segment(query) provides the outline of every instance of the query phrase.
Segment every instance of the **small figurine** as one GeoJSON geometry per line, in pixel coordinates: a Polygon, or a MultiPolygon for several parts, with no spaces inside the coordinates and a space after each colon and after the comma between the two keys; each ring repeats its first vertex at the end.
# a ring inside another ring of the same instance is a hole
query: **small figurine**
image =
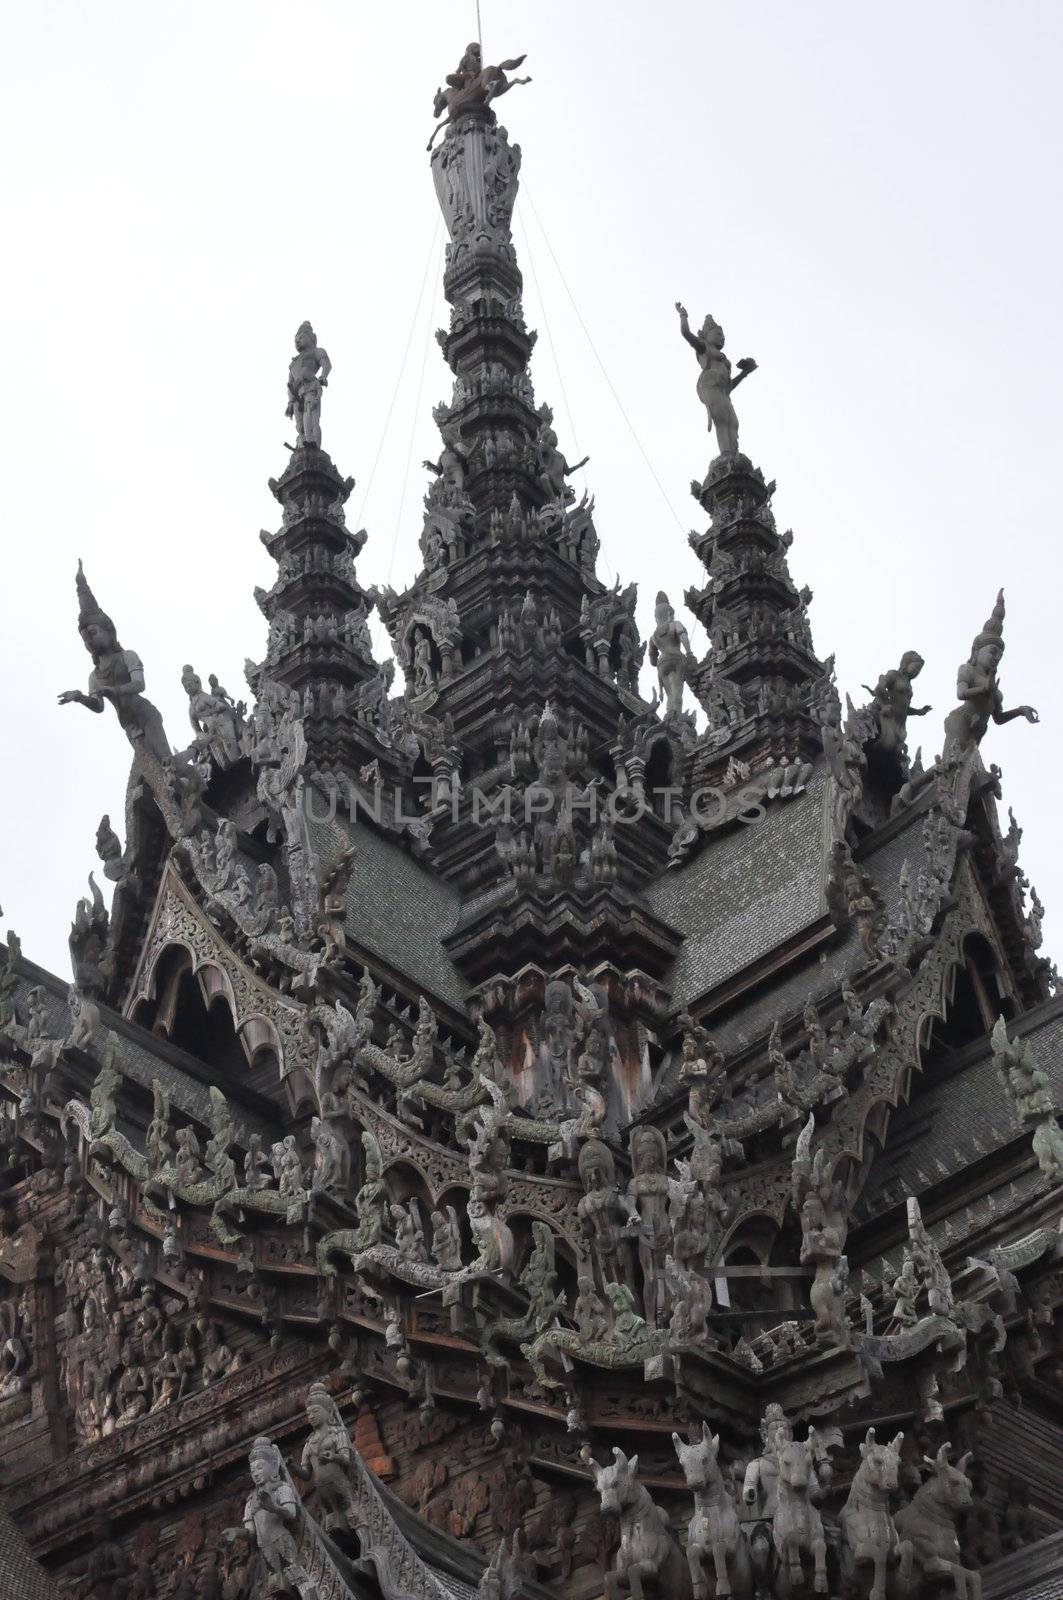
{"type": "Polygon", "coordinates": [[[991,615],[973,642],[969,659],[959,667],[957,682],[957,698],[962,703],[945,718],[944,761],[958,760],[980,744],[991,720],[1000,726],[1020,716],[1032,723],[1039,722],[1038,713],[1031,706],[1023,705],[1004,711],[1003,698],[997,682],[997,672],[1005,648],[1003,640],[1004,594],[1000,590],[991,615]]]}
{"type": "Polygon", "coordinates": [[[651,665],[657,667],[659,683],[665,697],[665,721],[678,717],[681,711],[684,685],[695,661],[686,628],[677,618],[667,595],[663,590],[657,596],[655,611],[655,629],[649,641],[649,658],[651,665]]]}

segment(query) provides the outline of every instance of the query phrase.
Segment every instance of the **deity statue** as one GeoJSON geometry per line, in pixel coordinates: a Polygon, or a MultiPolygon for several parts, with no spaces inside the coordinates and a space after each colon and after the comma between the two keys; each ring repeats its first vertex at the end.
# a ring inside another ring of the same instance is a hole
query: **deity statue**
{"type": "Polygon", "coordinates": [[[346,1196],[349,1179],[350,1153],[346,1139],[337,1127],[334,1119],[327,1117],[313,1117],[311,1124],[311,1135],[315,1149],[315,1164],[311,1182],[312,1192],[330,1195],[341,1200],[346,1196]]]}
{"type": "Polygon", "coordinates": [[[29,1387],[29,1376],[32,1360],[27,1344],[32,1344],[32,1336],[29,1324],[29,1294],[25,1291],[19,1303],[13,1299],[0,1301],[0,1401],[22,1392],[29,1387]]]}
{"type": "Polygon", "coordinates": [[[249,1137],[248,1149],[244,1161],[244,1187],[255,1192],[269,1188],[271,1183],[271,1167],[269,1158],[264,1148],[262,1134],[252,1133],[249,1137]]]}
{"type": "Polygon", "coordinates": [[[432,1258],[442,1271],[456,1271],[462,1268],[462,1241],[456,1209],[453,1205],[448,1205],[445,1212],[440,1209],[431,1213],[432,1229],[432,1258]]]}
{"type": "Polygon", "coordinates": [[[706,408],[710,433],[715,424],[721,456],[732,456],[738,454],[738,420],[730,397],[734,389],[757,368],[753,358],[744,358],[738,362],[738,375],[733,378],[730,360],[723,352],[724,332],[711,316],[706,316],[699,334],[691,333],[686,309],[676,301],[682,336],[696,352],[701,370],[697,384],[698,398],[706,408]]]}
{"type": "Polygon", "coordinates": [[[657,667],[659,683],[666,700],[665,721],[678,717],[681,711],[684,684],[695,661],[686,628],[677,618],[666,593],[659,591],[655,608],[655,629],[649,641],[650,664],[657,667]]]}
{"type": "Polygon", "coordinates": [[[201,1149],[197,1136],[190,1125],[178,1129],[176,1136],[176,1151],[174,1163],[179,1183],[184,1187],[190,1187],[200,1181],[202,1176],[201,1149]]]}
{"type": "MultiPolygon", "coordinates": [[[[746,1517],[755,1519],[748,1535],[757,1593],[769,1593],[771,1572],[775,1557],[774,1529],[782,1495],[792,1499],[790,1478],[784,1476],[791,1464],[787,1458],[794,1449],[793,1428],[779,1404],[773,1402],[766,1407],[761,1424],[762,1454],[749,1463],[744,1476],[742,1499],[746,1517]]],[[[842,1439],[837,1430],[828,1429],[817,1434],[810,1429],[808,1445],[799,1447],[808,1454],[810,1487],[813,1491],[829,1477],[829,1465],[825,1453],[842,1439]]],[[[825,1592],[827,1587],[825,1572],[814,1587],[825,1592]]]]}
{"type": "Polygon", "coordinates": [[[301,1464],[296,1470],[302,1479],[312,1478],[318,1495],[326,1531],[331,1532],[336,1527],[348,1528],[353,1505],[352,1474],[353,1449],[349,1435],[334,1398],[322,1384],[316,1382],[308,1390],[305,1411],[312,1430],[302,1452],[301,1464]]]}
{"type": "Polygon", "coordinates": [[[577,1164],[585,1193],[578,1203],[577,1216],[580,1235],[593,1263],[600,1286],[615,1281],[626,1281],[629,1277],[628,1248],[625,1227],[627,1215],[616,1182],[614,1158],[608,1147],[599,1140],[589,1139],[580,1150],[577,1164]]]}
{"type": "Polygon", "coordinates": [[[1023,705],[1004,711],[1003,698],[997,682],[997,673],[1004,650],[1003,636],[1004,596],[1000,590],[991,615],[973,642],[969,659],[959,669],[957,681],[957,697],[962,703],[945,718],[945,738],[943,758],[946,762],[961,759],[980,744],[990,721],[1002,725],[1021,716],[1033,724],[1039,721],[1038,713],[1031,706],[1023,705]]]}
{"type": "Polygon", "coordinates": [[[909,1194],[906,1204],[909,1239],[909,1251],[918,1283],[920,1296],[925,1293],[931,1315],[950,1317],[954,1306],[954,1297],[950,1275],[938,1247],[923,1222],[918,1198],[909,1194]]]}
{"type": "Polygon", "coordinates": [[[810,1294],[810,1302],[816,1317],[816,1333],[821,1340],[842,1341],[845,1329],[843,1256],[848,1226],[846,1198],[843,1183],[831,1177],[827,1154],[822,1148],[811,1157],[811,1142],[815,1127],[815,1116],[811,1114],[797,1141],[792,1169],[793,1198],[800,1217],[802,1236],[800,1262],[814,1264],[815,1274],[810,1294]]]}
{"type": "Polygon", "coordinates": [[[320,409],[322,388],[326,386],[331,367],[331,362],[326,351],[317,344],[314,331],[309,321],[303,321],[295,336],[296,353],[289,365],[287,417],[295,419],[298,448],[321,447],[320,409]]]}
{"type": "Polygon", "coordinates": [[[630,1142],[632,1176],[627,1189],[626,1203],[629,1214],[629,1229],[636,1235],[643,1280],[643,1297],[646,1322],[653,1326],[662,1324],[665,1307],[665,1263],[671,1247],[671,1225],[669,1215],[669,1185],[666,1173],[667,1154],[664,1136],[658,1128],[647,1126],[635,1129],[630,1142]]]}
{"type": "Polygon", "coordinates": [[[697,1142],[697,1129],[709,1132],[713,1126],[712,1110],[719,1099],[726,1081],[724,1073],[724,1055],[702,1027],[687,1019],[681,1045],[680,1083],[688,1088],[688,1106],[683,1119],[697,1142]]]}
{"type": "Polygon", "coordinates": [[[433,688],[435,679],[432,657],[432,642],[429,632],[421,626],[414,629],[412,661],[413,691],[415,695],[425,694],[433,688]]]}
{"type": "Polygon", "coordinates": [[[553,427],[553,414],[549,405],[543,405],[539,411],[540,424],[535,443],[537,476],[549,502],[566,503],[574,498],[574,491],[566,484],[566,479],[588,463],[589,456],[585,456],[581,461],[571,466],[559,448],[557,435],[553,427]]]}
{"type": "Polygon", "coordinates": [[[241,728],[240,711],[223,692],[208,692],[203,689],[202,680],[189,664],[183,667],[181,682],[189,698],[189,719],[196,737],[195,748],[208,754],[220,765],[228,766],[240,758],[241,746],[241,728]]]}
{"type": "Polygon", "coordinates": [[[266,1437],[255,1438],[250,1454],[250,1472],[254,1487],[245,1504],[244,1525],[255,1544],[270,1575],[288,1577],[291,1568],[298,1566],[298,1553],[293,1531],[298,1522],[301,1508],[295,1489],[286,1470],[278,1447],[266,1437]]]}
{"type": "Polygon", "coordinates": [[[140,750],[162,764],[171,762],[172,756],[159,711],[143,694],[145,682],[142,662],[135,652],[123,650],[118,641],[114,624],[102,610],[90,588],[79,560],[76,581],[79,604],[79,633],[94,662],[87,693],[76,690],[65,691],[57,697],[59,704],[79,703],[95,713],[101,713],[107,700],[114,706],[119,722],[135,750],[140,750]]]}
{"type": "Polygon", "coordinates": [[[395,1236],[395,1246],[400,1259],[413,1263],[425,1263],[428,1259],[428,1250],[423,1228],[415,1200],[411,1198],[406,1205],[396,1202],[390,1204],[389,1211],[395,1236]]]}
{"type": "Polygon", "coordinates": [[[905,1250],[901,1269],[894,1278],[890,1287],[894,1300],[891,1326],[892,1330],[903,1329],[914,1325],[918,1321],[917,1303],[920,1287],[915,1270],[915,1264],[910,1251],[905,1250]]]}
{"type": "Polygon", "coordinates": [[[423,467],[435,474],[438,481],[435,492],[448,503],[461,499],[464,495],[465,481],[468,468],[468,458],[460,443],[460,435],[455,424],[441,424],[440,429],[443,445],[438,462],[424,460],[423,467]]]}
{"type": "Polygon", "coordinates": [[[880,676],[875,687],[862,685],[872,697],[871,705],[877,724],[877,735],[874,746],[876,751],[907,772],[906,725],[909,716],[924,716],[932,709],[930,705],[913,707],[913,682],[924,666],[923,658],[915,651],[904,652],[898,668],[888,670],[880,676]]]}
{"type": "Polygon", "coordinates": [[[355,1209],[358,1216],[357,1245],[359,1249],[368,1249],[381,1242],[390,1198],[388,1188],[383,1176],[383,1159],[378,1142],[372,1133],[363,1129],[361,1139],[364,1155],[364,1180],[355,1198],[355,1209]]]}
{"type": "Polygon", "coordinates": [[[580,1274],[577,1285],[578,1291],[573,1310],[573,1316],[582,1339],[587,1342],[596,1342],[605,1338],[609,1330],[609,1321],[603,1302],[596,1289],[593,1278],[580,1274]]]}
{"type": "Polygon", "coordinates": [[[994,1026],[991,1036],[994,1057],[1019,1118],[1024,1125],[1033,1129],[1032,1147],[1042,1174],[1054,1186],[1063,1179],[1063,1131],[1059,1126],[1049,1076],[1037,1061],[1028,1042],[1022,1038],[1008,1039],[1005,1021],[1001,1016],[994,1026]]]}

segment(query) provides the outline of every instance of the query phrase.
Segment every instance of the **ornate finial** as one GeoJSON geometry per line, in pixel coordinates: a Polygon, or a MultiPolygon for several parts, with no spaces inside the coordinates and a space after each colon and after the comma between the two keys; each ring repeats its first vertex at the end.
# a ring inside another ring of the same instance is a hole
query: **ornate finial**
{"type": "Polygon", "coordinates": [[[663,591],[658,591],[655,607],[655,629],[649,640],[648,651],[650,664],[657,667],[660,687],[665,699],[665,720],[677,718],[681,712],[684,686],[694,664],[694,660],[687,629],[677,618],[667,594],[663,591]]]}
{"type": "Polygon", "coordinates": [[[114,624],[109,616],[104,612],[96,599],[85,575],[82,562],[79,558],[75,582],[79,605],[79,631],[83,637],[87,628],[93,624],[106,628],[111,634],[115,634],[114,624]]]}
{"type": "Polygon", "coordinates": [[[1005,613],[1004,592],[1002,588],[998,593],[992,612],[981,631],[973,641],[972,654],[991,642],[999,642],[1001,651],[1003,651],[1003,625],[1005,613]]]}

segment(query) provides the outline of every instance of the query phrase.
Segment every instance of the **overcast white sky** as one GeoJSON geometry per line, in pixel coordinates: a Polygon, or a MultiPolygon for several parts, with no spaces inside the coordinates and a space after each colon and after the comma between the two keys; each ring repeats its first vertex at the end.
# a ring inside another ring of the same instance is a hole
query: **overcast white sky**
{"type": "MultiPolygon", "coordinates": [[[[703,575],[684,538],[700,516],[687,490],[709,461],[693,356],[676,331],[675,299],[724,323],[732,356],[755,355],[761,369],[739,392],[743,447],[778,483],[776,513],[795,533],[792,574],[814,588],[813,636],[853,694],[913,646],[928,660],[919,691],[935,708],[915,732],[936,753],[960,663],[1002,583],[1007,595],[1005,699],[1038,705],[1043,721],[991,730],[984,746],[1026,831],[1022,860],[1049,907],[1047,952],[1063,924],[1063,867],[1058,850],[1063,622],[1060,615],[1060,191],[1063,8],[1056,1],[920,0],[654,0],[482,0],[486,57],[526,53],[534,81],[498,106],[525,159],[515,227],[530,323],[541,330],[533,368],[538,398],[552,401],[570,460],[588,452],[606,578],[638,579],[644,632],[659,585],[675,600],[703,575]],[[666,497],[654,483],[574,311],[554,257],[666,497]]],[[[324,446],[358,482],[351,506],[366,526],[361,578],[400,586],[414,574],[425,455],[437,453],[430,408],[450,387],[433,331],[443,324],[441,231],[425,153],[435,87],[475,33],[474,0],[180,0],[40,0],[5,7],[0,123],[7,193],[0,289],[8,317],[8,375],[0,393],[0,495],[3,508],[3,782],[0,786],[0,902],[30,956],[66,975],[69,918],[91,868],[100,813],[121,829],[130,752],[114,718],[56,706],[56,693],[88,681],[72,583],[79,554],[126,647],[139,651],[174,744],[188,739],[183,662],[243,693],[243,660],[262,656],[266,628],[251,596],[275,571],[256,534],[277,521],[265,480],[285,465],[285,376],[296,324],[310,316],[335,365],[324,408],[324,446]]]]}

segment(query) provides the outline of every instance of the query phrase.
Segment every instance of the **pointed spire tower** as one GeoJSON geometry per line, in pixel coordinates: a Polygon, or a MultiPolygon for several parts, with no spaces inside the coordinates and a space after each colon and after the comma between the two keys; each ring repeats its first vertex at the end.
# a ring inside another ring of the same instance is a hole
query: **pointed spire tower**
{"type": "Polygon", "coordinates": [[[510,738],[551,700],[561,715],[577,705],[592,749],[608,750],[621,714],[618,689],[633,689],[642,652],[633,621],[635,589],[608,591],[594,573],[598,544],[591,500],[576,498],[548,405],[536,406],[528,365],[536,336],[527,328],[522,307],[522,282],[511,231],[521,155],[496,117],[495,102],[526,78],[512,77],[524,58],[484,68],[477,45],[471,45],[435,102],[444,117],[430,145],[434,186],[448,232],[443,289],[451,308],[450,327],[436,335],[454,378],[450,399],[434,408],[442,447],[425,498],[421,572],[402,596],[387,588],[374,595],[406,678],[406,693],[414,712],[452,719],[454,733],[473,754],[477,774],[508,768],[510,738]]]}
{"type": "Polygon", "coordinates": [[[349,531],[344,508],[356,480],[342,477],[321,443],[321,392],[332,366],[309,323],[303,323],[295,335],[296,351],[289,368],[288,411],[297,437],[286,470],[268,485],[282,508],[281,526],[275,532],[261,531],[261,540],[278,565],[277,579],[269,590],[256,589],[255,597],[269,624],[267,653],[261,664],[247,663],[247,679],[258,700],[270,684],[298,698],[311,767],[342,770],[367,759],[364,740],[350,737],[359,727],[358,708],[374,696],[382,671],[373,658],[368,619],[373,600],[357,579],[354,562],[365,542],[365,531],[349,531]]]}
{"type": "Polygon", "coordinates": [[[696,783],[717,783],[729,769],[800,768],[817,754],[821,742],[812,691],[825,672],[814,653],[807,610],[813,594],[794,585],[787,558],[792,532],[779,533],[771,504],[775,487],[738,447],[738,421],[730,395],[757,367],[749,357],[737,362],[737,376],[723,352],[723,329],[708,315],[697,334],[690,329],[685,308],[678,306],[682,336],[695,350],[700,368],[697,390],[721,449],[702,482],[692,482],[691,493],[711,519],[708,528],[690,533],[690,543],[710,577],[705,587],[688,589],[684,598],[710,637],[710,651],[690,674],[691,688],[710,721],[707,735],[700,740],[692,774],[696,783]]]}

